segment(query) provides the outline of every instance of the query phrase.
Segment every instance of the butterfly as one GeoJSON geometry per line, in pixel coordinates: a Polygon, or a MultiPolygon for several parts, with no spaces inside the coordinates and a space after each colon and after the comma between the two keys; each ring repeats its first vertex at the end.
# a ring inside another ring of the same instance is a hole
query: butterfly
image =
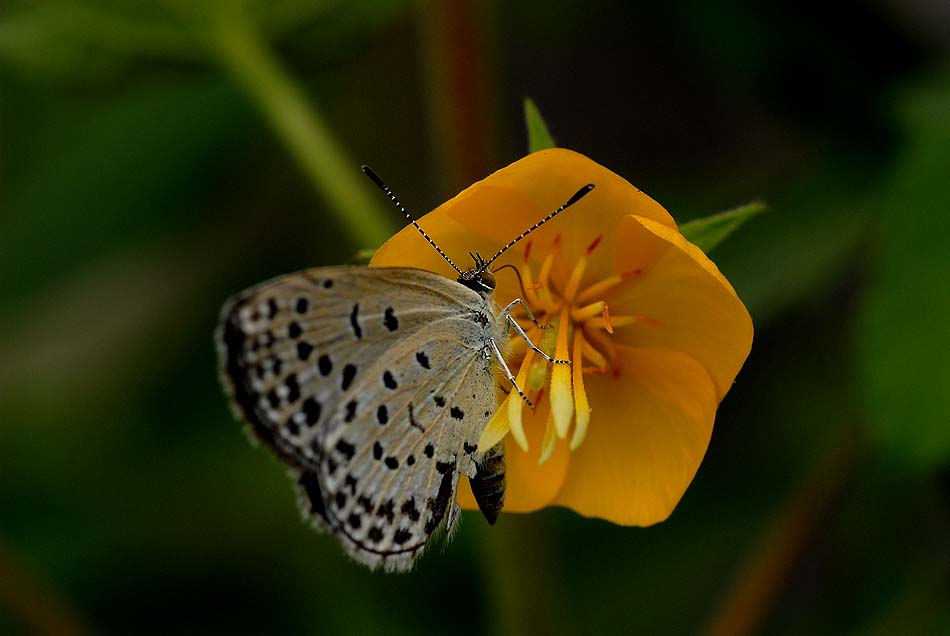
{"type": "Polygon", "coordinates": [[[337,537],[348,556],[372,569],[408,571],[438,530],[452,531],[461,513],[455,498],[461,474],[468,476],[481,513],[492,525],[504,505],[505,463],[502,443],[483,453],[477,451],[478,438],[498,405],[498,368],[527,403],[502,354],[513,330],[550,363],[560,364],[535,346],[511,314],[517,307],[528,308],[520,299],[501,309],[493,300],[495,277],[489,266],[506,250],[594,189],[591,183],[578,190],[567,202],[516,237],[487,260],[473,253],[474,265],[463,272],[423,230],[374,171],[364,166],[363,171],[386,193],[421,235],[459,273],[456,280],[420,269],[349,266],[315,268],[276,277],[236,295],[224,305],[215,338],[222,381],[236,416],[248,422],[251,433],[284,462],[297,485],[300,508],[314,526],[337,537]]]}

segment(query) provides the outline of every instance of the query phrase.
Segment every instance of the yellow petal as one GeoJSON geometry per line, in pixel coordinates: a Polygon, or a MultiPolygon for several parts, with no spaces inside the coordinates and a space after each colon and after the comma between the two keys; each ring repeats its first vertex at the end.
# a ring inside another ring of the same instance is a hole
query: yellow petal
{"type": "MultiPolygon", "coordinates": [[[[473,185],[420,220],[420,224],[463,270],[471,264],[467,252],[477,250],[487,257],[559,206],[584,185],[592,183],[597,187],[579,202],[533,234],[532,259],[541,262],[557,234],[561,234],[560,255],[555,264],[555,279],[566,283],[571,269],[598,235],[611,236],[617,223],[627,214],[638,214],[675,229],[675,222],[661,206],[616,174],[584,156],[565,149],[549,149],[529,155],[473,185]]],[[[411,226],[407,226],[380,248],[370,263],[374,266],[413,266],[450,275],[452,271],[411,226]]],[[[591,282],[610,275],[615,242],[606,240],[591,256],[585,278],[591,282]]],[[[512,250],[497,262],[523,265],[523,252],[512,250]]]]}
{"type": "Polygon", "coordinates": [[[620,285],[608,299],[613,316],[629,313],[650,318],[618,328],[619,318],[613,318],[613,341],[635,347],[670,349],[686,353],[702,364],[712,378],[720,401],[727,392],[750,351],[753,334],[751,317],[731,286],[712,261],[675,230],[641,217],[630,216],[621,223],[617,240],[630,247],[618,254],[616,268],[622,271],[638,270],[641,274],[620,285]]]}
{"type": "Polygon", "coordinates": [[[717,406],[717,398],[714,385],[702,365],[685,354],[669,351],[618,347],[614,364],[619,366],[619,375],[588,375],[587,388],[590,402],[597,406],[597,417],[581,446],[571,454],[567,475],[554,503],[571,508],[585,516],[604,518],[620,525],[648,525],[664,520],[671,512],[694,476],[708,446],[717,406]]]}

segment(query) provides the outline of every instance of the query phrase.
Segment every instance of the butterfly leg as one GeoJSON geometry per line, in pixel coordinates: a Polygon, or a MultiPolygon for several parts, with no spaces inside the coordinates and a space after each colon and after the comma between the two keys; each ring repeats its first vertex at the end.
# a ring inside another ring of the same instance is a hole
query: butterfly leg
{"type": "Polygon", "coordinates": [[[527,314],[527,318],[533,322],[538,329],[547,329],[551,328],[551,325],[542,325],[536,320],[532,312],[526,303],[520,298],[516,298],[503,309],[501,313],[502,317],[507,320],[510,318],[510,313],[518,306],[522,307],[527,314]]]}
{"type": "Polygon", "coordinates": [[[493,339],[488,339],[488,345],[496,358],[500,364],[503,371],[506,377],[513,387],[529,408],[534,408],[533,402],[527,396],[520,387],[517,382],[501,352],[493,339]]]}
{"type": "Polygon", "coordinates": [[[517,333],[524,339],[529,347],[541,356],[548,362],[554,364],[571,364],[570,360],[558,360],[551,357],[534,344],[517,321],[510,315],[511,310],[517,305],[521,305],[528,313],[529,318],[538,324],[525,303],[520,299],[515,299],[501,311],[501,315],[508,325],[514,328],[517,333]]]}

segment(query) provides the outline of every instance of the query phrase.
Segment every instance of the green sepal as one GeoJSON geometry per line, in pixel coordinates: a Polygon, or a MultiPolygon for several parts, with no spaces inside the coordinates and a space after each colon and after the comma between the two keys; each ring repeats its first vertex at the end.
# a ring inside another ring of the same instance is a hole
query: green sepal
{"type": "Polygon", "coordinates": [[[537,151],[556,147],[556,144],[547,126],[534,102],[529,98],[524,98],[524,114],[528,137],[528,152],[532,153],[537,151]]]}
{"type": "Polygon", "coordinates": [[[762,201],[754,201],[737,208],[682,224],[679,228],[681,232],[689,241],[708,253],[726,238],[750,219],[766,210],[767,206],[762,201]]]}

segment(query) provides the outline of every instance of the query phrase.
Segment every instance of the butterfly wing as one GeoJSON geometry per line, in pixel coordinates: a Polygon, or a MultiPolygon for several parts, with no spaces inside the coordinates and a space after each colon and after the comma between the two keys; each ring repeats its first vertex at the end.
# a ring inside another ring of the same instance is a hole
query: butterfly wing
{"type": "Polygon", "coordinates": [[[488,338],[505,339],[486,300],[458,283],[432,273],[414,269],[341,267],[315,269],[274,279],[244,292],[224,306],[218,340],[222,377],[239,415],[250,423],[253,433],[290,466],[301,488],[301,504],[317,526],[335,533],[351,557],[373,568],[408,569],[437,528],[453,525],[458,513],[455,496],[460,473],[475,475],[477,438],[497,404],[495,379],[486,348],[488,338]]]}

